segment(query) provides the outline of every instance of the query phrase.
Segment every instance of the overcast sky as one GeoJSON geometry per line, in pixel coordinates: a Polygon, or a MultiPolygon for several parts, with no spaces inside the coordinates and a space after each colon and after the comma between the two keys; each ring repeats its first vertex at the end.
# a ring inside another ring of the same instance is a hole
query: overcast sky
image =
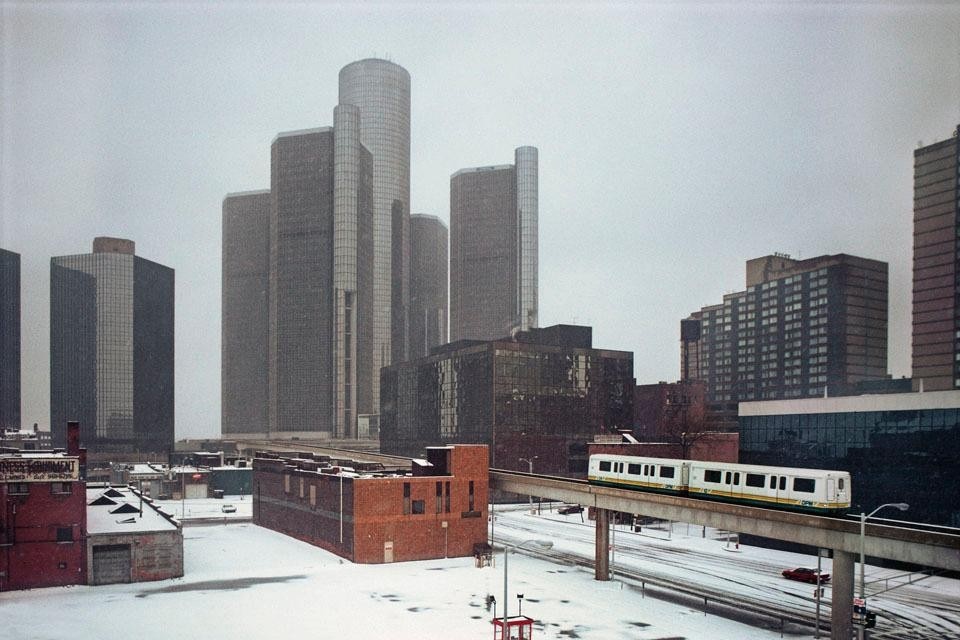
{"type": "Polygon", "coordinates": [[[595,347],[632,351],[638,384],[679,378],[679,321],[700,307],[721,302],[723,294],[744,289],[744,261],[777,251],[804,258],[841,251],[890,263],[890,373],[909,376],[912,231],[912,154],[917,145],[948,138],[960,122],[960,7],[956,4],[683,3],[671,4],[452,4],[82,3],[2,3],[2,131],[0,246],[22,254],[23,422],[49,427],[49,258],[88,251],[98,234],[133,239],[138,255],[176,269],[176,437],[219,434],[221,202],[227,192],[269,188],[269,145],[277,132],[331,125],[340,67],[359,58],[384,56],[409,70],[412,81],[411,211],[449,219],[449,175],[463,167],[511,163],[515,146],[534,145],[540,149],[540,324],[577,323],[593,325],[595,347]]]}

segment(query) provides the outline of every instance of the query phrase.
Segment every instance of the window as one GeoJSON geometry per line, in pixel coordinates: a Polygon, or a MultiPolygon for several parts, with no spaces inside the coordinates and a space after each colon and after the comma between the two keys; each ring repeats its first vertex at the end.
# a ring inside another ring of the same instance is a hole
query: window
{"type": "Polygon", "coordinates": [[[815,480],[808,478],[794,478],[793,483],[793,490],[797,492],[810,493],[814,493],[815,489],[815,480]]]}
{"type": "Polygon", "coordinates": [[[712,483],[721,483],[721,472],[718,470],[705,470],[704,475],[704,481],[712,483]]]}
{"type": "Polygon", "coordinates": [[[443,496],[442,487],[443,483],[438,481],[435,486],[435,494],[436,502],[435,509],[438,514],[442,512],[442,508],[443,496]]]}
{"type": "Polygon", "coordinates": [[[312,506],[316,506],[316,485],[311,484],[309,494],[310,499],[310,503],[312,506]]]}
{"type": "Polygon", "coordinates": [[[444,511],[449,514],[451,510],[451,502],[450,483],[448,480],[445,484],[445,498],[444,511]]]}
{"type": "Polygon", "coordinates": [[[843,492],[845,484],[844,478],[839,478],[838,481],[838,489],[843,492]]]}
{"type": "Polygon", "coordinates": [[[290,493],[290,475],[285,473],[284,478],[284,492],[288,494],[290,493]]]}
{"type": "Polygon", "coordinates": [[[637,464],[628,464],[628,474],[635,475],[641,475],[642,469],[641,465],[637,464]]]}
{"type": "Polygon", "coordinates": [[[25,495],[29,494],[29,488],[30,488],[28,483],[8,483],[8,494],[15,495],[25,495]]]}
{"type": "Polygon", "coordinates": [[[475,502],[474,485],[474,481],[470,480],[468,490],[469,491],[468,500],[468,509],[470,512],[474,512],[475,502]]]}
{"type": "Polygon", "coordinates": [[[51,493],[58,494],[72,494],[72,483],[68,482],[52,482],[51,485],[51,493]]]}
{"type": "Polygon", "coordinates": [[[735,485],[739,485],[740,483],[740,473],[735,471],[733,479],[733,484],[735,485]]]}
{"type": "Polygon", "coordinates": [[[609,472],[611,469],[611,463],[608,461],[600,461],[599,466],[599,470],[609,472]]]}
{"type": "Polygon", "coordinates": [[[412,514],[425,514],[425,500],[414,500],[412,503],[412,514]]]}
{"type": "Polygon", "coordinates": [[[785,491],[786,489],[786,477],[782,475],[779,479],[779,490],[781,491],[785,491]]]}
{"type": "Polygon", "coordinates": [[[403,485],[403,514],[408,516],[411,512],[411,490],[410,483],[406,482],[403,485]]]}
{"type": "Polygon", "coordinates": [[[302,478],[299,478],[299,498],[304,498],[305,492],[305,487],[304,478],[300,477],[302,478]]]}
{"type": "Polygon", "coordinates": [[[728,471],[725,475],[725,484],[729,485],[730,484],[731,484],[732,477],[732,473],[728,471]]]}
{"type": "Polygon", "coordinates": [[[659,474],[661,478],[675,478],[675,471],[674,467],[662,466],[661,465],[659,474]]]}
{"type": "Polygon", "coordinates": [[[643,475],[647,476],[650,475],[650,465],[643,465],[643,475]]]}
{"type": "MultiPolygon", "coordinates": [[[[765,477],[760,474],[747,473],[745,478],[745,482],[746,486],[750,487],[759,488],[763,488],[765,484],[765,477]]],[[[775,478],[771,477],[771,489],[774,485],[774,479],[775,478]]]]}
{"type": "Polygon", "coordinates": [[[72,533],[72,527],[58,527],[56,532],[57,538],[57,542],[73,542],[72,533]]]}

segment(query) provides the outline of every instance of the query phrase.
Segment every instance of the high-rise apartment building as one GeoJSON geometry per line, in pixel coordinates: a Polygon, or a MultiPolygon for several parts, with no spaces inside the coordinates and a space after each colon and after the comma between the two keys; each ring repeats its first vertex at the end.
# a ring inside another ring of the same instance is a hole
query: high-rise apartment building
{"type": "Polygon", "coordinates": [[[735,414],[739,401],[812,397],[844,393],[858,383],[887,377],[887,327],[888,279],[886,263],[842,254],[797,261],[781,253],[747,261],[745,291],[724,295],[723,303],[702,308],[681,323],[682,343],[681,378],[706,382],[708,404],[713,412],[735,414]]]}
{"type": "Polygon", "coordinates": [[[524,331],[537,326],[538,290],[538,153],[535,147],[526,146],[515,149],[515,164],[463,169],[451,176],[450,249],[450,337],[452,341],[467,339],[488,340],[506,336],[515,331],[524,331]]]}
{"type": "Polygon", "coordinates": [[[221,431],[224,435],[267,432],[269,423],[269,359],[268,355],[270,248],[270,215],[271,199],[269,190],[227,194],[222,204],[222,250],[221,431]]]}
{"type": "Polygon", "coordinates": [[[914,150],[914,213],[912,374],[915,386],[928,390],[943,390],[960,388],[960,298],[957,294],[960,280],[960,150],[958,125],[952,138],[914,150]]]}
{"type": "Polygon", "coordinates": [[[0,248],[0,431],[4,428],[20,430],[21,424],[21,317],[20,294],[20,255],[0,248]]]}
{"type": "Polygon", "coordinates": [[[438,217],[422,214],[413,214],[411,218],[411,298],[410,307],[409,358],[416,358],[428,355],[431,347],[447,343],[448,284],[448,228],[438,217]]]}
{"type": "MultiPolygon", "coordinates": [[[[346,65],[339,73],[339,104],[356,106],[359,110],[360,141],[372,156],[374,259],[373,270],[373,371],[406,357],[408,329],[410,266],[409,250],[410,234],[410,75],[403,67],[383,59],[364,59],[346,65]]],[[[379,396],[379,376],[375,374],[373,385],[373,404],[377,407],[379,396]]]]}
{"type": "Polygon", "coordinates": [[[174,443],[174,270],[135,255],[133,241],[100,237],[94,240],[92,253],[51,258],[50,315],[51,429],[55,446],[65,447],[67,420],[80,421],[82,444],[93,453],[126,452],[169,452],[174,443]]]}

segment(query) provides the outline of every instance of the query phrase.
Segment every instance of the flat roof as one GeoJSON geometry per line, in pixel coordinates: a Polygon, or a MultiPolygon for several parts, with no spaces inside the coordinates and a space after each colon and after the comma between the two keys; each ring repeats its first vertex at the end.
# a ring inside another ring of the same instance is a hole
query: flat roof
{"type": "Polygon", "coordinates": [[[739,417],[754,416],[835,413],[850,413],[876,411],[903,411],[933,409],[960,409],[960,390],[880,394],[871,394],[852,396],[744,402],[739,402],[739,417]]]}
{"type": "Polygon", "coordinates": [[[86,498],[87,510],[87,530],[90,535],[159,532],[179,529],[179,525],[172,515],[167,514],[154,505],[148,498],[143,498],[140,493],[129,487],[101,485],[88,485],[86,498]]]}

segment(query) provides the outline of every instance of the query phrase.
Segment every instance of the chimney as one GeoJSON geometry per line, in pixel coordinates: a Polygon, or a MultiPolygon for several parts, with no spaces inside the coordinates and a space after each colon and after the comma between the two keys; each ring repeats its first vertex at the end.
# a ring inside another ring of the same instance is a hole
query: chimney
{"type": "Polygon", "coordinates": [[[78,421],[67,421],[67,454],[73,456],[79,456],[80,476],[80,480],[85,480],[86,470],[86,449],[80,447],[80,425],[78,421]]]}

